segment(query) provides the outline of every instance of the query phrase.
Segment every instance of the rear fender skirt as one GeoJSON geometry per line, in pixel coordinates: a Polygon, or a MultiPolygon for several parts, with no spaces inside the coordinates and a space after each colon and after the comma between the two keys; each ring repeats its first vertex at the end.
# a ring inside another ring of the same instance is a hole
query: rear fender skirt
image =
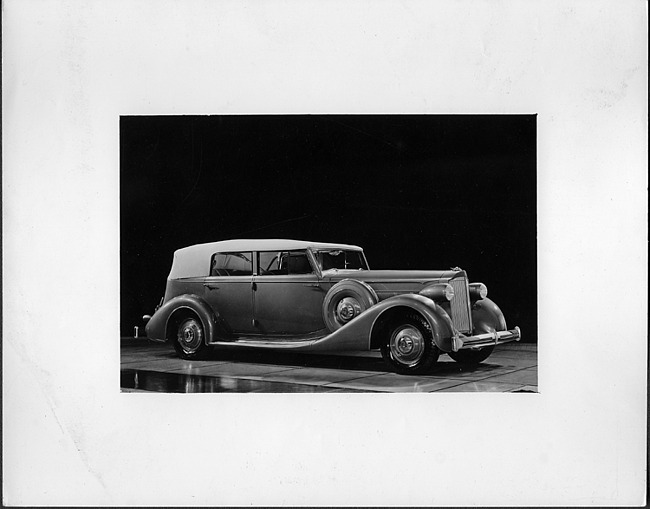
{"type": "Polygon", "coordinates": [[[434,341],[436,345],[441,351],[446,352],[452,351],[452,339],[457,333],[449,316],[445,310],[430,299],[426,297],[416,294],[403,294],[385,300],[372,309],[381,308],[373,321],[371,333],[369,337],[370,342],[369,347],[372,346],[373,335],[378,332],[383,322],[382,318],[387,318],[389,314],[398,311],[394,308],[409,308],[421,314],[427,321],[430,326],[434,341]]]}
{"type": "Polygon", "coordinates": [[[216,341],[218,336],[223,334],[218,334],[218,317],[204,300],[198,296],[193,294],[185,294],[176,297],[170,300],[160,307],[148,322],[146,328],[147,337],[152,340],[157,341],[168,341],[166,332],[169,321],[173,314],[178,311],[189,310],[195,313],[199,318],[203,325],[206,344],[216,341]]]}
{"type": "Polygon", "coordinates": [[[491,299],[485,298],[475,302],[472,306],[472,317],[474,329],[473,334],[488,333],[496,331],[506,331],[507,327],[505,318],[499,307],[491,299]]]}

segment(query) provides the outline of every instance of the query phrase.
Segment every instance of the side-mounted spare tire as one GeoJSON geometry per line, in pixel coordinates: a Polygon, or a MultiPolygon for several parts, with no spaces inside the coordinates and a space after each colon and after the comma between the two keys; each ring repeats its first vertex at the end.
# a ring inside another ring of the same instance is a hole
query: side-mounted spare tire
{"type": "Polygon", "coordinates": [[[352,279],[345,279],[335,284],[328,292],[325,297],[323,304],[323,319],[328,329],[333,332],[348,323],[360,314],[378,303],[378,298],[375,292],[368,284],[352,279]]]}

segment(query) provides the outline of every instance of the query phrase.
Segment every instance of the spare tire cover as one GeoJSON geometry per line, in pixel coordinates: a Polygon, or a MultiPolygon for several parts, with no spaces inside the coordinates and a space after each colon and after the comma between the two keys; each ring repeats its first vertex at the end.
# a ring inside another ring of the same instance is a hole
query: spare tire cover
{"type": "Polygon", "coordinates": [[[328,329],[333,332],[348,323],[360,314],[376,304],[378,300],[376,293],[368,284],[356,280],[346,279],[335,284],[328,292],[325,297],[323,304],[323,319],[328,329]]]}

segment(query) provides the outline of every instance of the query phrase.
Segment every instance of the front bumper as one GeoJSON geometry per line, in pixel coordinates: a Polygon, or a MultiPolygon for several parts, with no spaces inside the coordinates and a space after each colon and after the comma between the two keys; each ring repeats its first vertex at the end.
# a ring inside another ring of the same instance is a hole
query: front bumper
{"type": "Polygon", "coordinates": [[[496,331],[488,333],[484,333],[472,336],[465,336],[461,334],[452,340],[452,346],[454,352],[462,349],[479,348],[487,346],[491,346],[505,343],[513,341],[520,341],[521,337],[521,333],[520,329],[517,325],[513,330],[500,331],[496,331]]]}

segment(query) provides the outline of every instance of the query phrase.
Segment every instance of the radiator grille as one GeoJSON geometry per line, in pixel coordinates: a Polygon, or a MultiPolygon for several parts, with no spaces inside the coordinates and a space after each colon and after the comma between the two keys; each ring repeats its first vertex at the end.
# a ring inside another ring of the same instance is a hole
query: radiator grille
{"type": "Polygon", "coordinates": [[[471,324],[469,294],[469,290],[467,280],[465,277],[461,277],[449,281],[449,284],[454,288],[454,297],[451,301],[451,318],[454,325],[460,332],[471,333],[471,324]]]}

